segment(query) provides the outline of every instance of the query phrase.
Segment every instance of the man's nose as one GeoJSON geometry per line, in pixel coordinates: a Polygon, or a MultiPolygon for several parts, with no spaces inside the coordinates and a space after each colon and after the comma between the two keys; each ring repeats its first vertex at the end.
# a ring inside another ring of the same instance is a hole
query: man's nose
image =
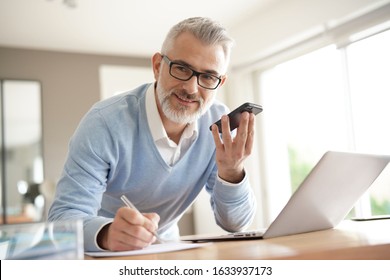
{"type": "Polygon", "coordinates": [[[183,87],[183,88],[187,90],[188,93],[194,93],[198,91],[198,77],[195,75],[188,79],[190,80],[184,82],[183,87]]]}

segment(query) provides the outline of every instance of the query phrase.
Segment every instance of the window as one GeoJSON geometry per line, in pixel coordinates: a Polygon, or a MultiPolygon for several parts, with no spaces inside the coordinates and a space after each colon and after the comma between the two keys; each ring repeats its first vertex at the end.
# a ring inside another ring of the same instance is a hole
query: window
{"type": "MultiPolygon", "coordinates": [[[[353,127],[356,150],[365,152],[390,154],[390,129],[389,131],[390,111],[389,107],[390,101],[390,83],[389,79],[390,67],[390,55],[389,51],[390,41],[390,30],[350,45],[346,49],[348,64],[352,110],[353,127]]],[[[371,211],[373,215],[390,214],[390,182],[388,179],[382,183],[370,188],[370,192],[371,211]]]]}
{"type": "MultiPolygon", "coordinates": [[[[390,30],[338,49],[335,45],[331,45],[278,65],[260,74],[261,101],[267,113],[263,115],[264,119],[264,137],[266,137],[266,145],[272,150],[284,150],[289,164],[289,174],[284,175],[290,179],[292,193],[296,189],[322,155],[326,150],[345,150],[371,153],[390,154],[390,132],[389,128],[390,112],[390,83],[388,77],[390,70],[390,54],[388,50],[390,43],[390,30]]],[[[386,182],[372,187],[366,201],[370,207],[350,215],[390,214],[390,182],[386,182]]]]}
{"type": "Polygon", "coordinates": [[[134,67],[115,65],[101,65],[99,69],[100,81],[101,95],[101,99],[105,99],[112,96],[129,90],[139,86],[145,83],[152,82],[154,81],[152,69],[148,67],[134,67]]]}

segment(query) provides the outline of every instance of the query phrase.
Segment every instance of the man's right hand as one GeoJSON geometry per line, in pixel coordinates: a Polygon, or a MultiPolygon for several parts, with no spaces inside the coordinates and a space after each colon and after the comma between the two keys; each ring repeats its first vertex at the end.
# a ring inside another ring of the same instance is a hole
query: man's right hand
{"type": "Polygon", "coordinates": [[[104,227],[99,233],[97,239],[98,245],[103,249],[114,251],[122,251],[140,249],[145,248],[157,240],[153,233],[157,230],[160,218],[158,214],[154,213],[148,213],[142,214],[128,207],[121,207],[117,212],[112,223],[104,227]]]}

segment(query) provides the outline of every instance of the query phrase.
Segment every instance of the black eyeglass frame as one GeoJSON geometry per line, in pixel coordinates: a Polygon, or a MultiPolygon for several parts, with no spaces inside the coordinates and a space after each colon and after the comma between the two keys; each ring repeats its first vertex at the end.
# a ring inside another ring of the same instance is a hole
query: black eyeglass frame
{"type": "Polygon", "coordinates": [[[190,80],[193,76],[196,76],[197,80],[197,84],[201,87],[209,90],[213,90],[217,89],[220,84],[222,80],[221,76],[219,77],[209,73],[201,72],[196,71],[185,65],[175,62],[171,61],[166,55],[161,55],[164,61],[168,64],[169,68],[169,74],[174,78],[182,81],[186,81],[190,80]],[[192,75],[190,75],[187,79],[179,78],[171,73],[172,67],[172,65],[178,65],[182,67],[186,68],[191,71],[192,71],[192,75]],[[200,84],[199,80],[199,76],[201,75],[207,75],[217,79],[219,81],[218,82],[215,87],[209,88],[211,87],[206,87],[200,84]]]}

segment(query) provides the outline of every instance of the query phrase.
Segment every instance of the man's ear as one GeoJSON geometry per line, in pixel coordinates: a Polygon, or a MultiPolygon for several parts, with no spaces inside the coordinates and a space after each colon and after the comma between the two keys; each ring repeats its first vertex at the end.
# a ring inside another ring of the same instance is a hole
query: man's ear
{"type": "Polygon", "coordinates": [[[160,74],[160,70],[162,58],[162,55],[159,53],[155,53],[152,57],[152,67],[154,75],[155,80],[157,81],[160,74]]]}
{"type": "Polygon", "coordinates": [[[228,77],[227,75],[223,75],[221,78],[221,82],[219,86],[222,86],[224,84],[228,77]]]}

